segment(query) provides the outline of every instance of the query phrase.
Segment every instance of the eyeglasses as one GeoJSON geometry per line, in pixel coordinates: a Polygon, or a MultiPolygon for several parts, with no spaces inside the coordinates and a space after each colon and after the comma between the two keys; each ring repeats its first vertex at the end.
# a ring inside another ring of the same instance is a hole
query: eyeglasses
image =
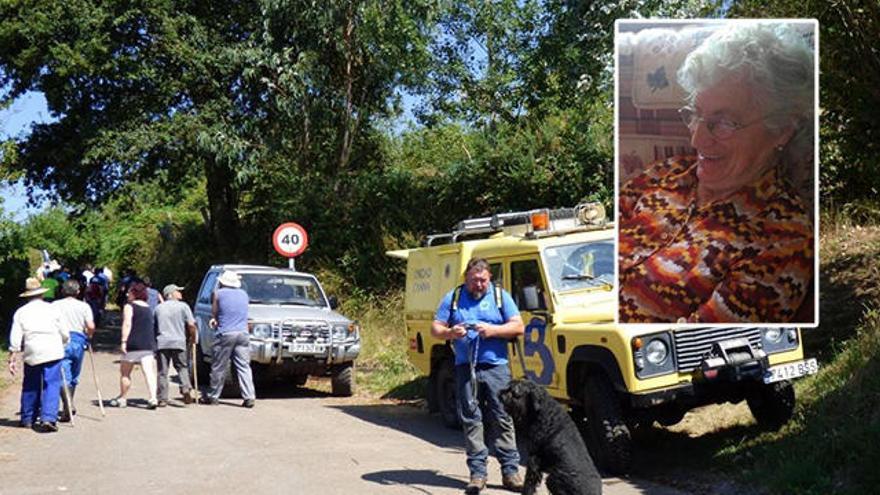
{"type": "Polygon", "coordinates": [[[682,120],[691,132],[695,132],[698,125],[701,122],[705,123],[707,129],[712,136],[719,140],[725,140],[731,138],[735,132],[742,129],[763,121],[772,114],[764,115],[753,121],[746,123],[739,123],[723,118],[706,118],[699,116],[693,108],[689,107],[682,107],[678,112],[682,120]]]}

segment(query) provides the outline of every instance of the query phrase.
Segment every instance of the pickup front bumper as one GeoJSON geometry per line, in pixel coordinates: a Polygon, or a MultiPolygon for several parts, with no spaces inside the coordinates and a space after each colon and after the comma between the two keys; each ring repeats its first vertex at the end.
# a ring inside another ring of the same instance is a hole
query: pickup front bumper
{"type": "Polygon", "coordinates": [[[250,343],[251,360],[264,364],[280,363],[284,361],[311,361],[323,364],[332,364],[346,362],[355,360],[360,352],[360,340],[352,340],[319,344],[307,342],[288,342],[271,339],[256,339],[252,337],[250,343]]]}

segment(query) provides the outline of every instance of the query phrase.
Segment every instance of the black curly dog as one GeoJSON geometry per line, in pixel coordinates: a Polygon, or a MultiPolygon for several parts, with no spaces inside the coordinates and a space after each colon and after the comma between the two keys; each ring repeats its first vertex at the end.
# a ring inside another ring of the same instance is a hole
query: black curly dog
{"type": "Polygon", "coordinates": [[[532,495],[541,481],[543,472],[547,473],[546,485],[552,495],[596,495],[602,493],[602,480],[573,421],[558,402],[550,396],[544,388],[530,381],[513,380],[508,387],[500,392],[500,398],[505,409],[514,421],[517,438],[529,456],[522,495],[532,495]]]}

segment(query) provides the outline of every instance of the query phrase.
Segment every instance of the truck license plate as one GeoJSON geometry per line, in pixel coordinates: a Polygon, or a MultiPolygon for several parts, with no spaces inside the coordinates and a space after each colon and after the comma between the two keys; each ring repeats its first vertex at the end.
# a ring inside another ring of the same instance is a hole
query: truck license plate
{"type": "Polygon", "coordinates": [[[302,353],[319,354],[325,352],[325,346],[317,344],[311,343],[294,343],[288,346],[289,350],[295,353],[302,353]]]}
{"type": "Polygon", "coordinates": [[[816,358],[774,366],[767,369],[764,375],[763,380],[765,384],[801,377],[807,375],[818,373],[818,364],[816,358]]]}

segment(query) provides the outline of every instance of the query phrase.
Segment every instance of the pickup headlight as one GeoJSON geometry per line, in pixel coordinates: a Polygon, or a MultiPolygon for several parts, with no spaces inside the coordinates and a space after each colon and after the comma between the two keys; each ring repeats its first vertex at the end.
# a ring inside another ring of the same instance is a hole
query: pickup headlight
{"type": "Polygon", "coordinates": [[[262,323],[258,323],[253,325],[252,331],[252,335],[256,338],[267,339],[272,337],[272,328],[270,324],[262,323]]]}
{"type": "Polygon", "coordinates": [[[637,378],[643,378],[675,372],[675,361],[671,355],[672,345],[671,334],[668,332],[654,334],[641,336],[633,338],[631,342],[633,353],[633,361],[637,378]]]}
{"type": "Polygon", "coordinates": [[[762,340],[762,348],[768,354],[783,352],[797,348],[799,345],[799,338],[797,328],[781,328],[775,327],[773,328],[761,328],[762,340]]]}
{"type": "Polygon", "coordinates": [[[334,324],[333,328],[334,336],[334,340],[348,340],[357,338],[359,330],[359,326],[355,321],[350,323],[342,323],[334,324]]]}

